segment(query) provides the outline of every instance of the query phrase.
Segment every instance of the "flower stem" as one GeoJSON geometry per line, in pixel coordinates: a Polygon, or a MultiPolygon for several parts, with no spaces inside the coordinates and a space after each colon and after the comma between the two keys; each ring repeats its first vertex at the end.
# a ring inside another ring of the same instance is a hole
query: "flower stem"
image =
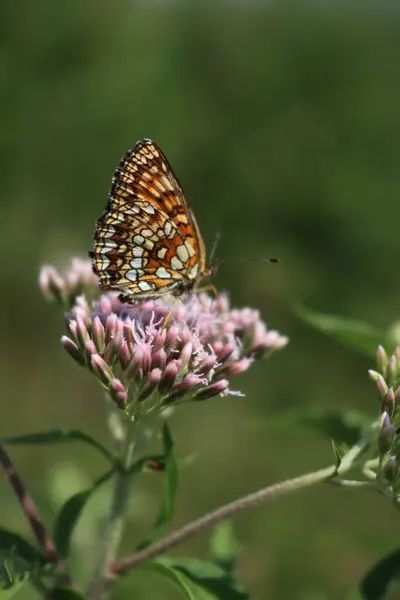
{"type": "Polygon", "coordinates": [[[150,546],[132,555],[109,564],[109,571],[108,576],[111,581],[118,575],[125,573],[150,559],[154,558],[175,547],[204,530],[222,521],[231,517],[238,512],[261,503],[270,498],[285,494],[303,488],[328,481],[336,473],[336,467],[332,466],[324,469],[263,488],[242,498],[237,499],[190,523],[150,546]]]}
{"type": "Polygon", "coordinates": [[[119,468],[116,472],[115,483],[112,501],[97,563],[95,567],[88,595],[90,599],[97,600],[107,600],[111,592],[111,581],[107,578],[108,570],[108,564],[116,560],[117,555],[121,541],[125,522],[132,481],[132,476],[128,471],[131,464],[134,450],[134,437],[136,430],[137,419],[125,424],[126,426],[124,439],[121,445],[119,468]]]}

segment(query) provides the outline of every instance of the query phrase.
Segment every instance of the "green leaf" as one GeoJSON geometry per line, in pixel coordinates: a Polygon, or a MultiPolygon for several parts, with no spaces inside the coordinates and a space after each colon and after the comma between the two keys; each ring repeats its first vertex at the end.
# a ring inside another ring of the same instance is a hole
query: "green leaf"
{"type": "Polygon", "coordinates": [[[43,445],[57,443],[76,441],[82,441],[99,450],[110,462],[114,462],[114,455],[100,443],[90,436],[79,430],[69,429],[56,429],[50,431],[11,437],[2,439],[3,444],[24,445],[43,445]]]}
{"type": "Polygon", "coordinates": [[[69,554],[71,537],[80,515],[90,497],[97,488],[111,477],[116,470],[111,469],[98,479],[97,479],[91,488],[82,491],[69,498],[64,504],[57,515],[53,531],[53,538],[60,557],[64,560],[69,554]]]}
{"type": "Polygon", "coordinates": [[[223,521],[214,527],[212,537],[211,536],[210,548],[213,560],[214,563],[223,569],[228,573],[232,573],[235,567],[238,550],[238,544],[234,535],[233,529],[233,525],[231,521],[223,521]]]}
{"type": "Polygon", "coordinates": [[[364,600],[393,600],[400,597],[400,548],[396,550],[382,559],[372,567],[361,581],[360,586],[361,595],[364,600]]]}
{"type": "Polygon", "coordinates": [[[0,600],[8,600],[12,598],[22,587],[26,582],[26,580],[22,580],[12,584],[12,586],[7,589],[0,589],[0,600]]]}
{"type": "Polygon", "coordinates": [[[0,561],[2,561],[9,556],[22,558],[27,564],[44,565],[46,561],[40,551],[19,535],[2,528],[0,528],[0,561]]]}
{"type": "Polygon", "coordinates": [[[294,420],[298,424],[311,428],[322,433],[338,442],[351,446],[355,444],[362,436],[370,424],[371,420],[363,413],[353,410],[333,410],[313,408],[309,410],[293,413],[289,418],[294,420]]]}
{"type": "Polygon", "coordinates": [[[183,593],[183,596],[189,600],[251,600],[250,595],[223,569],[212,563],[188,558],[160,558],[143,565],[142,568],[156,571],[170,579],[183,593]]]}
{"type": "Polygon", "coordinates": [[[29,577],[32,572],[36,573],[47,564],[45,559],[39,550],[17,534],[0,528],[0,600],[11,598],[22,586],[29,577]]]}
{"type": "Polygon", "coordinates": [[[162,433],[164,450],[163,459],[165,462],[165,470],[163,471],[164,479],[164,487],[162,504],[151,534],[139,545],[140,549],[146,547],[163,535],[169,523],[171,522],[174,515],[174,511],[178,482],[178,466],[173,451],[174,443],[167,425],[165,422],[162,433]]]}
{"type": "Polygon", "coordinates": [[[351,347],[367,355],[375,358],[377,347],[381,343],[389,352],[389,356],[394,349],[394,345],[389,335],[382,331],[362,321],[354,320],[339,316],[314,312],[298,305],[294,307],[294,311],[304,322],[330,337],[351,347]]]}

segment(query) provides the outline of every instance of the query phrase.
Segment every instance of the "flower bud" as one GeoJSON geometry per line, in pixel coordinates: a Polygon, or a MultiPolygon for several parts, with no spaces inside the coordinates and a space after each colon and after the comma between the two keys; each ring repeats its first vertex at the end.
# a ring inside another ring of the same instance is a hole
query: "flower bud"
{"type": "Polygon", "coordinates": [[[87,362],[90,363],[91,357],[92,355],[97,354],[97,350],[95,345],[93,341],[91,340],[89,340],[85,345],[85,357],[87,362]]]}
{"type": "Polygon", "coordinates": [[[166,336],[166,340],[167,352],[170,348],[175,346],[178,340],[179,328],[175,325],[171,325],[167,330],[166,336]]]}
{"type": "Polygon", "coordinates": [[[90,337],[86,326],[83,320],[80,316],[76,316],[76,330],[77,340],[79,345],[81,349],[85,349],[85,346],[88,341],[90,341],[90,337]]]}
{"type": "Polygon", "coordinates": [[[39,276],[39,285],[44,295],[47,300],[54,300],[63,306],[63,298],[65,291],[65,285],[64,281],[61,277],[56,269],[50,266],[44,266],[41,270],[39,276]]]}
{"type": "Polygon", "coordinates": [[[115,378],[109,384],[109,391],[111,396],[114,401],[118,406],[118,407],[123,408],[127,405],[128,401],[128,393],[125,387],[120,380],[115,378]]]}
{"type": "Polygon", "coordinates": [[[79,350],[77,345],[71,339],[64,335],[64,336],[61,337],[61,342],[65,349],[70,355],[73,359],[81,365],[85,365],[85,360],[83,356],[81,354],[79,350]]]}
{"type": "Polygon", "coordinates": [[[158,368],[154,368],[149,374],[147,378],[144,382],[139,391],[138,398],[139,401],[142,401],[148,397],[155,389],[158,385],[161,379],[162,371],[158,368]]]}
{"type": "Polygon", "coordinates": [[[228,389],[229,383],[226,379],[222,379],[198,391],[195,395],[195,400],[205,400],[214,396],[218,394],[222,394],[224,392],[228,389]]]}
{"type": "Polygon", "coordinates": [[[393,457],[391,457],[386,464],[383,470],[383,474],[385,478],[389,481],[394,481],[396,478],[398,471],[398,465],[396,459],[393,457]]]}
{"type": "Polygon", "coordinates": [[[129,351],[127,342],[123,340],[119,353],[119,357],[121,365],[124,370],[126,369],[130,361],[131,357],[131,355],[129,351]]]}
{"type": "Polygon", "coordinates": [[[168,396],[168,403],[172,400],[183,396],[193,391],[198,385],[206,383],[207,381],[192,373],[188,373],[181,382],[175,383],[173,387],[168,396]]]}
{"type": "Polygon", "coordinates": [[[112,313],[107,317],[105,325],[105,342],[107,346],[109,344],[111,340],[113,340],[117,332],[118,326],[118,318],[116,314],[112,313]]]}
{"type": "Polygon", "coordinates": [[[386,412],[389,416],[390,417],[393,415],[395,407],[395,396],[393,390],[393,388],[389,388],[384,397],[382,403],[381,408],[382,412],[386,412]]]}
{"type": "Polygon", "coordinates": [[[167,334],[167,330],[164,328],[165,329],[157,330],[155,333],[153,341],[153,353],[157,353],[161,348],[162,350],[165,343],[167,334]]]}
{"type": "Polygon", "coordinates": [[[105,344],[105,332],[104,327],[98,315],[93,318],[92,325],[92,338],[95,344],[99,354],[101,354],[104,352],[105,344]]]}
{"type": "Polygon", "coordinates": [[[391,424],[387,426],[382,426],[378,436],[378,451],[381,456],[385,455],[390,449],[395,435],[395,427],[391,424]]]}
{"type": "Polygon", "coordinates": [[[384,377],[386,373],[386,369],[388,362],[388,358],[383,346],[379,345],[377,351],[376,356],[377,368],[380,374],[382,374],[384,377]]]}
{"type": "Polygon", "coordinates": [[[254,361],[254,358],[244,358],[240,360],[235,362],[234,362],[226,367],[223,372],[228,376],[235,376],[245,372],[254,361]]]}
{"type": "Polygon", "coordinates": [[[370,369],[369,368],[368,373],[372,381],[377,382],[379,378],[381,375],[377,371],[370,369]]]}
{"type": "Polygon", "coordinates": [[[169,362],[166,366],[162,374],[161,379],[159,385],[159,389],[161,393],[165,393],[172,388],[175,382],[179,372],[180,365],[179,360],[174,359],[169,362]]]}
{"type": "Polygon", "coordinates": [[[165,368],[166,362],[167,357],[164,348],[161,348],[153,354],[152,363],[152,368],[156,368],[157,367],[161,369],[162,370],[165,368]]]}
{"type": "Polygon", "coordinates": [[[105,347],[104,354],[105,361],[111,364],[115,361],[119,354],[121,346],[123,342],[123,336],[121,328],[117,328],[114,336],[105,347]]]}
{"type": "Polygon", "coordinates": [[[185,345],[182,350],[179,357],[180,359],[181,371],[185,371],[187,368],[190,362],[193,352],[193,345],[191,341],[190,341],[185,344],[185,345]]]}
{"type": "Polygon", "coordinates": [[[384,398],[388,390],[388,386],[386,382],[382,376],[380,375],[379,375],[376,382],[379,393],[382,399],[384,398]]]}
{"type": "Polygon", "coordinates": [[[395,355],[392,355],[389,359],[388,364],[387,362],[386,376],[386,380],[388,384],[388,385],[392,385],[395,381],[397,377],[397,371],[398,373],[397,364],[397,359],[395,355]]]}
{"type": "Polygon", "coordinates": [[[200,374],[204,375],[208,374],[211,370],[215,368],[217,364],[217,359],[215,355],[216,354],[211,354],[205,358],[196,369],[200,374]]]}
{"type": "Polygon", "coordinates": [[[99,377],[103,384],[108,385],[113,378],[113,374],[111,369],[107,363],[97,354],[91,355],[90,365],[94,373],[99,377]]]}

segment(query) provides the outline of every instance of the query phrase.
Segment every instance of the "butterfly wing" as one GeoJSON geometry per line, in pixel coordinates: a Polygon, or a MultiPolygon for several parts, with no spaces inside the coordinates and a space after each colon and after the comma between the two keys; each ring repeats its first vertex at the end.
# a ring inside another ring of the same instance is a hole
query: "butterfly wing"
{"type": "Polygon", "coordinates": [[[133,303],[169,293],[178,296],[194,287],[207,273],[205,247],[195,217],[188,204],[183,191],[165,156],[157,145],[150,140],[142,140],[124,156],[114,175],[106,209],[97,223],[94,239],[94,250],[91,254],[94,272],[98,275],[101,288],[121,291],[121,300],[133,303]]]}

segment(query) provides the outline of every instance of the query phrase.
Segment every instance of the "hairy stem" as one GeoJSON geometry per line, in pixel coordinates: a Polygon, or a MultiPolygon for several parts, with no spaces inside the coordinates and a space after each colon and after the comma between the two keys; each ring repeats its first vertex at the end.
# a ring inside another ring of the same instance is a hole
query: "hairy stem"
{"type": "Polygon", "coordinates": [[[332,466],[327,468],[292,479],[266,487],[242,498],[233,501],[190,523],[150,546],[145,549],[123,559],[109,564],[108,576],[110,580],[138,566],[148,560],[154,558],[179,545],[190,538],[195,536],[204,530],[222,521],[231,517],[240,511],[259,504],[271,498],[327,481],[335,474],[336,468],[332,466]]]}
{"type": "Polygon", "coordinates": [[[126,424],[125,436],[121,445],[120,456],[120,469],[116,472],[115,483],[112,501],[97,563],[95,567],[89,591],[89,598],[95,600],[107,600],[111,592],[111,587],[109,579],[107,576],[109,563],[115,561],[119,548],[121,542],[131,488],[132,480],[132,475],[127,471],[131,465],[134,449],[134,435],[136,431],[136,420],[126,424]]]}

